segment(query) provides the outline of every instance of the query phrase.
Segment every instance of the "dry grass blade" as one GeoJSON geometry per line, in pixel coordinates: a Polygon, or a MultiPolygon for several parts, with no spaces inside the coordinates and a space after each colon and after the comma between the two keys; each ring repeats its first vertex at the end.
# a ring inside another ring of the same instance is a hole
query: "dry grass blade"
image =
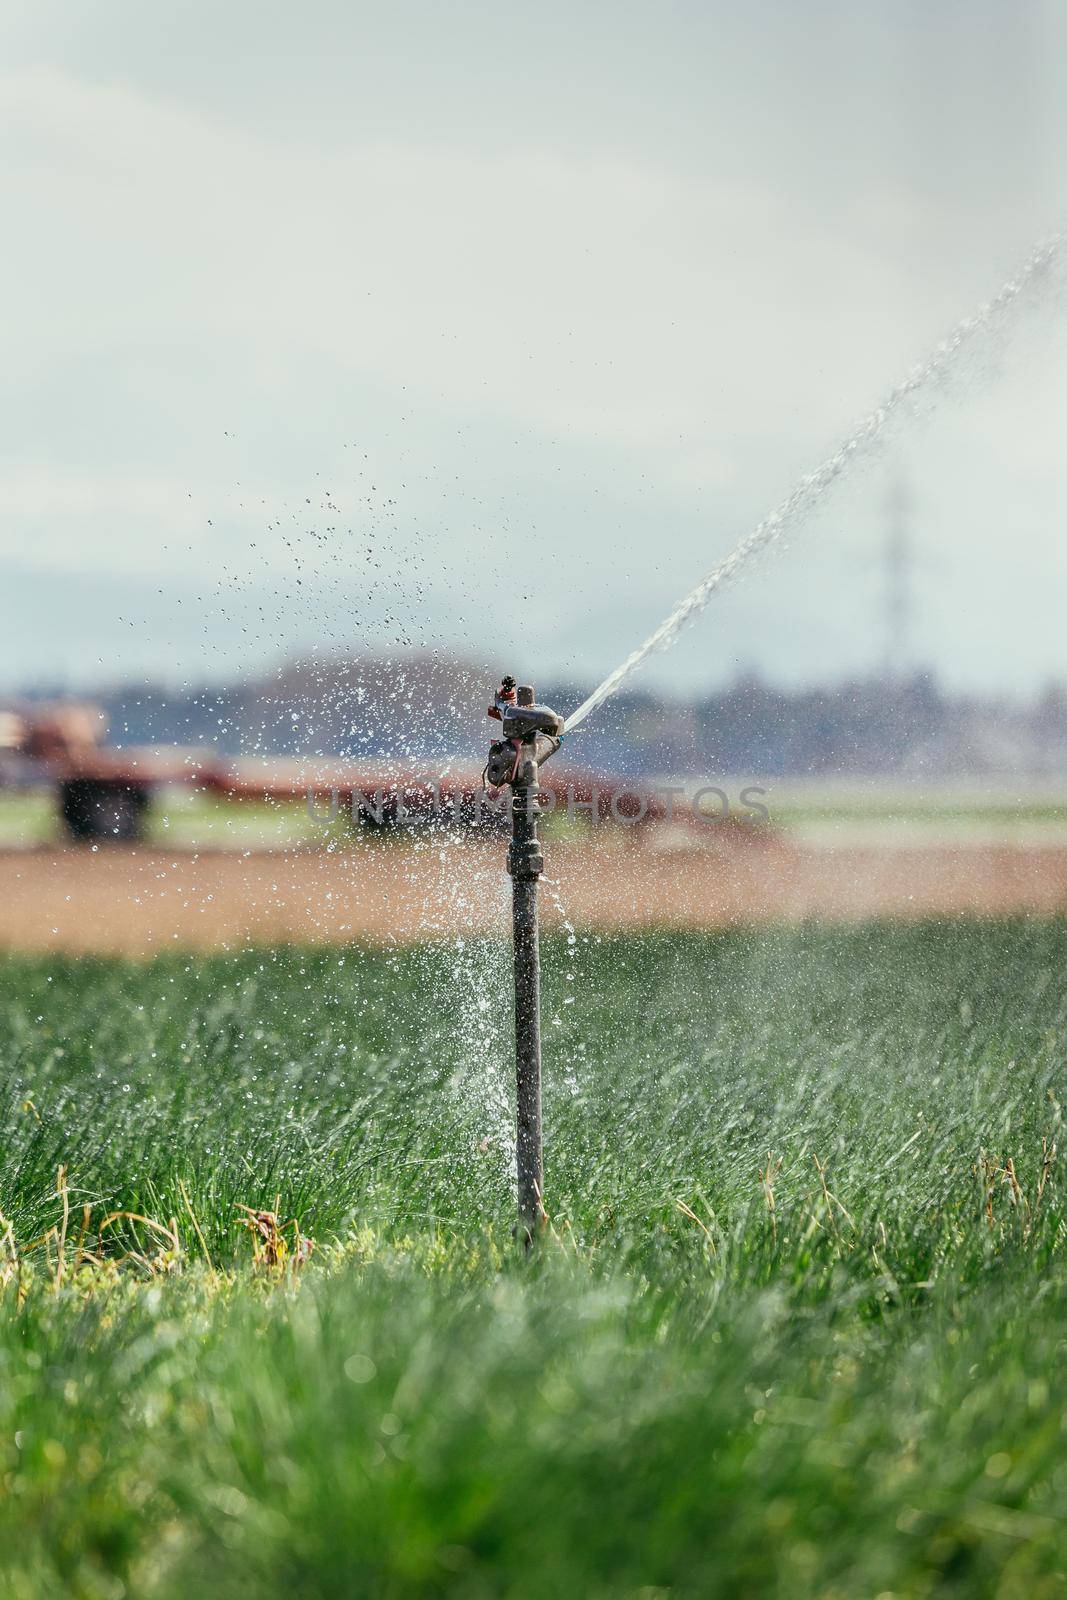
{"type": "Polygon", "coordinates": [[[768,1152],[765,1169],[757,1169],[771,1221],[772,1237],[775,1244],[777,1243],[777,1216],[774,1183],[782,1167],[782,1158],[773,1156],[773,1152],[768,1152]]]}
{"type": "Polygon", "coordinates": [[[57,1292],[62,1284],[65,1260],[66,1241],[70,1214],[69,1189],[67,1181],[67,1169],[65,1165],[59,1165],[56,1182],[56,1192],[62,1199],[62,1219],[57,1238],[57,1258],[54,1281],[54,1287],[57,1292]]]}
{"type": "Polygon", "coordinates": [[[98,1237],[102,1245],[103,1234],[121,1220],[142,1225],[166,1242],[167,1248],[152,1257],[140,1251],[129,1248],[116,1264],[131,1259],[153,1275],[161,1271],[169,1271],[178,1265],[181,1255],[181,1247],[175,1219],[171,1219],[169,1225],[143,1214],[125,1210],[119,1210],[110,1213],[104,1218],[98,1231],[98,1237]]]}
{"type": "Polygon", "coordinates": [[[826,1180],[826,1167],[813,1152],[813,1162],[819,1177],[824,1202],[835,1238],[839,1237],[834,1211],[835,1207],[845,1219],[854,1232],[858,1231],[854,1219],[849,1211],[836,1195],[829,1190],[826,1180]]]}
{"type": "Polygon", "coordinates": [[[676,1199],[676,1205],[678,1210],[697,1225],[703,1233],[712,1253],[713,1257],[717,1256],[717,1248],[715,1240],[710,1230],[694,1209],[681,1199],[676,1199]]]}
{"type": "Polygon", "coordinates": [[[301,1234],[297,1220],[281,1225],[277,1211],[261,1210],[241,1204],[238,1208],[246,1214],[238,1220],[238,1225],[244,1227],[251,1235],[254,1265],[278,1272],[288,1266],[295,1268],[302,1266],[310,1257],[314,1248],[314,1240],[301,1234]],[[295,1241],[291,1249],[285,1238],[285,1233],[291,1227],[295,1241]]]}
{"type": "Polygon", "coordinates": [[[1035,1195],[1034,1213],[1035,1217],[1040,1206],[1057,1152],[1057,1144],[1046,1136],[1042,1137],[1042,1165],[1035,1195]]]}
{"type": "Polygon", "coordinates": [[[15,1277],[17,1288],[17,1301],[20,1307],[24,1298],[22,1276],[22,1263],[11,1222],[4,1213],[0,1211],[0,1240],[4,1245],[5,1257],[0,1267],[0,1287],[4,1287],[15,1277]]]}
{"type": "Polygon", "coordinates": [[[215,1270],[211,1255],[205,1238],[193,1208],[184,1180],[178,1179],[178,1186],[185,1206],[193,1226],[196,1235],[208,1264],[210,1271],[214,1274],[215,1270]]]}

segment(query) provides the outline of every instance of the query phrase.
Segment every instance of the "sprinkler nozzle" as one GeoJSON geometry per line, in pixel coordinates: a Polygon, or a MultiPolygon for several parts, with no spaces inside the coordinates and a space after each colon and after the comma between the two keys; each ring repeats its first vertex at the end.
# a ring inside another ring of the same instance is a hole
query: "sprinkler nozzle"
{"type": "Polygon", "coordinates": [[[526,740],[538,734],[544,734],[557,739],[563,732],[563,718],[549,707],[531,702],[524,704],[520,703],[505,710],[502,716],[504,737],[511,739],[526,740]]]}

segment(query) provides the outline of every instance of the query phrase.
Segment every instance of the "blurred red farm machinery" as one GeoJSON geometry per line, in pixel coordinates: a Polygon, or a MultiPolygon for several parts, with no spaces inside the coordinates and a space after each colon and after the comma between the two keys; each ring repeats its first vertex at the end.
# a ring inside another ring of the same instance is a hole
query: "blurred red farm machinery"
{"type": "MultiPolygon", "coordinates": [[[[435,774],[429,762],[419,770],[403,770],[394,762],[269,757],[229,759],[205,748],[106,745],[106,717],[88,704],[37,703],[0,712],[0,789],[49,789],[54,794],[59,817],[69,838],[85,841],[135,841],[142,837],[152,796],[159,790],[178,785],[201,794],[247,801],[300,802],[320,821],[346,814],[358,826],[383,829],[433,820],[445,825],[507,826],[506,796],[486,787],[484,770],[470,762],[446,761],[435,774]]],[[[542,787],[542,806],[584,819],[646,822],[671,816],[672,808],[612,777],[569,766],[562,759],[547,772],[542,787]]]]}

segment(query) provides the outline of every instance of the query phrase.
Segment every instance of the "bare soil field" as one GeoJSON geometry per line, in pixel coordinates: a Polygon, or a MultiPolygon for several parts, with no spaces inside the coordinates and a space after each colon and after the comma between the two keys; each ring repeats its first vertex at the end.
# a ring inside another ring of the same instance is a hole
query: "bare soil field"
{"type": "MultiPolygon", "coordinates": [[[[0,852],[0,948],[147,954],[163,948],[214,949],[283,941],[405,943],[428,937],[466,937],[506,926],[508,884],[501,841],[465,837],[417,844],[410,840],[362,842],[340,851],[301,849],[284,852],[187,852],[120,846],[0,852]]],[[[576,924],[615,929],[658,927],[714,928],[759,921],[910,919],[933,915],[1053,915],[1067,913],[1067,848],[1061,845],[953,844],[816,846],[778,838],[722,838],[686,845],[607,833],[592,843],[550,843],[542,899],[545,925],[576,924]]]]}

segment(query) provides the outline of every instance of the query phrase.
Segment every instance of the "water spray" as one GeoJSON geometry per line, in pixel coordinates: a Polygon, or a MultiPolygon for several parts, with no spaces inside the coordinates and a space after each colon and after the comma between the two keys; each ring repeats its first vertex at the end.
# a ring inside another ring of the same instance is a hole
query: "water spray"
{"type": "Polygon", "coordinates": [[[538,882],[544,863],[537,831],[541,802],[538,769],[560,749],[564,719],[550,708],[536,704],[534,689],[505,676],[488,714],[502,723],[502,738],[491,744],[485,777],[490,787],[510,787],[512,834],[506,862],[512,879],[516,1058],[516,1119],[517,1195],[520,1233],[529,1248],[544,1220],[541,1097],[541,1068],[538,882]]]}
{"type": "Polygon", "coordinates": [[[714,593],[739,575],[755,557],[784,539],[819,507],[828,493],[842,477],[875,451],[888,431],[924,393],[941,391],[971,351],[1011,330],[1015,319],[1055,282],[1055,269],[1061,268],[1067,253],[1067,233],[1059,233],[1034,249],[1017,273],[990,300],[957,325],[926,359],[889,391],[880,405],[858,422],[836,450],[822,465],[802,478],[789,497],[737,543],[733,550],[686,595],[653,633],[620,664],[566,720],[566,731],[573,731],[618,688],[652,653],[671,646],[687,623],[702,611],[714,593]]]}

